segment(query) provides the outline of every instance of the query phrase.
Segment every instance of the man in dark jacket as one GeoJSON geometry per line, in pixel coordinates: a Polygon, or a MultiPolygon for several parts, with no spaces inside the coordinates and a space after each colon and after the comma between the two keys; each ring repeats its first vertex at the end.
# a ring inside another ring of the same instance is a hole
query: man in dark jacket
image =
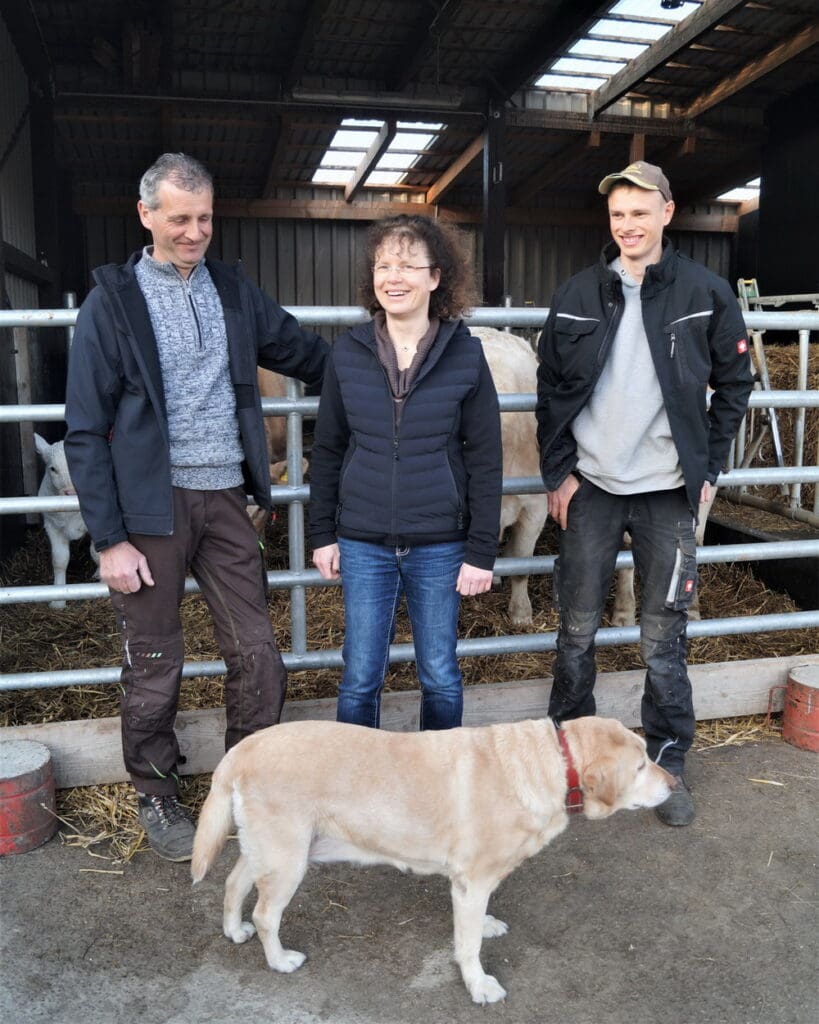
{"type": "Polygon", "coordinates": [[[179,747],[174,731],[184,653],[179,609],[187,570],[193,573],[209,606],[225,663],[226,749],[254,731],[278,722],[285,694],[286,675],[268,614],[258,540],[245,511],[247,490],[258,505],[270,508],[269,460],[256,378],[257,364],[313,384],[320,381],[329,346],[321,337],[300,329],[296,321],[234,268],[204,257],[212,235],[213,183],[205,167],[184,154],[165,154],[142,176],[138,215],[154,241],[125,264],[104,266],[94,273],[96,285],[80,309],[68,367],[66,453],[85,522],[100,554],[100,577],[109,586],[124,639],[121,710],[124,761],[139,796],[139,817],[155,852],[172,861],[190,860],[194,825],[178,798],[179,747]]]}
{"type": "Polygon", "coordinates": [[[560,551],[553,584],[561,620],[549,713],[557,721],[594,713],[594,641],[624,530],[631,534],[634,559],[641,582],[641,649],[647,668],[641,716],[650,755],[680,779],[675,792],[656,812],[667,825],[687,825],[695,818],[692,797],[683,777],[684,759],[694,736],[695,721],[686,663],[687,610],[696,588],[695,526],[699,502],[708,500],[746,406],[753,383],[744,323],[730,285],[707,269],[674,251],[662,233],[675,211],[669,184],[660,167],[639,161],[603,179],[598,190],[607,196],[612,238],[598,264],[572,277],[554,296],[540,344],[537,414],[542,473],[552,517],[560,524],[560,551]]]}

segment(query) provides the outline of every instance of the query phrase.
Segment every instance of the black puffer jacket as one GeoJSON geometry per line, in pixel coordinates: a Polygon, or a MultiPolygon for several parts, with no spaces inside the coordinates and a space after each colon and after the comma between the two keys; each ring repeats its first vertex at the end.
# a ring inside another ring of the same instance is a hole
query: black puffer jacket
{"type": "MultiPolygon", "coordinates": [[[[698,263],[674,251],[666,239],[660,262],[647,268],[641,291],[643,321],[672,433],[679,456],[690,508],[695,516],[703,481],[714,482],[726,459],[732,439],[744,413],[753,383],[745,325],[736,299],[727,282],[698,263]],[[707,386],[715,389],[708,409],[707,386]]],[[[548,490],[555,490],[577,464],[577,452],[570,424],[590,398],[614,340],[624,303],[619,276],[607,266],[618,255],[618,247],[610,242],[597,264],[574,276],[556,292],[539,345],[537,418],[542,477],[548,490]]],[[[640,402],[641,381],[635,381],[633,392],[623,400],[640,402]]]]}
{"type": "MultiPolygon", "coordinates": [[[[133,268],[142,253],[136,253],[126,264],[101,266],[94,274],[96,285],[80,308],[70,355],[66,399],[66,454],[83,516],[96,547],[101,550],[126,539],[129,533],[169,535],[173,532],[173,509],[167,416],[159,355],[148,311],[133,268]]],[[[242,465],[246,488],[259,506],[270,508],[269,462],[257,379],[257,364],[311,384],[320,382],[329,346],[320,336],[301,330],[296,319],[245,278],[240,269],[208,258],[207,266],[222,303],[227,334],[230,373],[245,460],[242,465]]]]}
{"type": "Polygon", "coordinates": [[[502,480],[500,420],[496,391],[480,343],[460,321],[443,323],[417,377],[404,400],[399,424],[386,374],[377,356],[373,323],[358,326],[336,339],[327,365],[316,426],[311,461],[310,539],[314,549],[335,542],[338,536],[395,546],[424,544],[467,539],[466,563],[491,570],[497,550],[502,480]]]}

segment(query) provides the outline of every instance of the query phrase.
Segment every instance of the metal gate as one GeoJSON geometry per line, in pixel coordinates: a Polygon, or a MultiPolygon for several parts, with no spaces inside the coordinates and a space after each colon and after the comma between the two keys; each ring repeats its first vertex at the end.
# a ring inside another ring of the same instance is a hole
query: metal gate
{"type": "MultiPolygon", "coordinates": [[[[308,587],[339,585],[322,579],[317,570],[305,567],[304,505],[309,499],[309,488],[302,479],[302,420],[317,413],[318,399],[299,397],[299,384],[291,380],[285,399],[262,399],[265,415],[286,415],[288,422],[288,484],[271,487],[272,502],[289,505],[289,569],[267,573],[271,589],[288,589],[291,594],[291,650],[282,654],[289,671],[342,667],[341,649],[307,650],[306,591],[308,587]]],[[[688,622],[688,637],[769,632],[819,626],[819,610],[688,622]]],[[[819,557],[819,539],[699,547],[698,564],[819,557]]],[[[0,675],[0,691],[119,682],[120,667],[0,675]]],[[[750,485],[819,483],[819,451],[812,465],[748,469],[735,468],[736,456],[717,482],[721,488],[744,488],[750,485]]],[[[459,657],[554,651],[557,633],[547,632],[464,639],[456,646],[459,657]]],[[[0,588],[0,604],[69,600],[108,599],[108,587],[99,583],[0,588]]],[[[819,313],[807,312],[750,312],[743,314],[748,328],[799,331],[800,345],[806,348],[810,331],[819,330],[819,313]]],[[[546,307],[478,309],[467,323],[506,328],[541,328],[549,311],[546,307]]],[[[76,321],[77,309],[0,311],[0,327],[61,327],[70,330],[76,321]]],[[[368,319],[359,307],[290,307],[289,311],[306,327],[348,326],[368,319]]],[[[77,497],[0,497],[0,515],[32,512],[77,510],[77,497]]],[[[763,409],[819,407],[819,391],[754,391],[749,405],[763,409]]],[[[62,405],[0,406],[0,422],[59,421],[65,419],[62,405]]],[[[539,556],[528,559],[497,558],[495,570],[499,576],[551,574],[556,556],[539,556]]],[[[595,641],[599,647],[638,642],[639,627],[600,628],[595,641]]],[[[224,674],[224,661],[185,662],[183,678],[224,674]]],[[[504,493],[538,493],[544,490],[540,478],[504,478],[504,493]]],[[[501,412],[534,410],[535,397],[531,395],[500,395],[501,412]]],[[[394,644],[390,649],[390,664],[414,660],[413,644],[394,644]]],[[[620,552],[616,568],[632,567],[631,553],[620,552]]],[[[199,590],[192,579],[186,580],[186,594],[199,590]]]]}

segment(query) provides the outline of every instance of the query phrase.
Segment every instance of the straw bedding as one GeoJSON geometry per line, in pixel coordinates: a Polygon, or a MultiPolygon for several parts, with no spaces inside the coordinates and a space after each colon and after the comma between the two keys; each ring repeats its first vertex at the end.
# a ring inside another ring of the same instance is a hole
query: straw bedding
{"type": "MultiPolygon", "coordinates": [[[[54,611],[44,604],[0,606],[0,672],[10,673],[118,665],[121,647],[109,602],[69,602],[64,611],[54,611]]],[[[63,841],[82,846],[107,860],[126,861],[146,845],[137,821],[135,796],[128,783],[60,791],[57,811],[64,822],[63,841]]],[[[65,721],[118,714],[118,691],[116,686],[79,686],[0,694],[0,725],[65,721]]],[[[730,617],[798,610],[790,597],[767,590],[743,564],[701,566],[701,605],[703,618],[730,617]]],[[[691,664],[815,653],[816,630],[804,630],[692,640],[689,658],[691,664]]],[[[465,685],[549,676],[553,653],[468,658],[461,661],[465,685]]],[[[307,591],[308,648],[340,648],[344,636],[340,590],[333,588],[307,591]]],[[[497,591],[463,602],[460,635],[465,638],[507,633],[508,580],[497,591]]],[[[50,560],[44,531],[32,530],[21,550],[0,569],[0,583],[7,586],[50,582],[50,560]]],[[[779,722],[761,716],[698,723],[696,746],[744,742],[779,733],[779,722]]],[[[182,611],[188,661],[218,659],[206,605],[197,595],[184,599],[182,611]]],[[[335,696],[339,674],[337,670],[291,673],[288,698],[295,700],[335,696]]],[[[182,683],[181,709],[216,707],[223,703],[221,678],[203,678],[182,683]]],[[[530,589],[535,616],[532,632],[554,631],[558,625],[551,601],[551,577],[530,577],[530,589]]],[[[787,530],[787,520],[720,500],[717,514],[762,529],[787,530]]],[[[795,387],[796,349],[771,348],[768,354],[773,387],[795,387]]],[[[598,650],[599,671],[620,671],[642,667],[637,644],[598,650]]],[[[281,648],[289,649],[289,594],[283,591],[271,593],[270,608],[281,648]]],[[[268,568],[286,567],[286,512],[268,532],[268,568]]],[[[85,541],[73,545],[68,582],[86,582],[93,570],[85,541]]],[[[413,664],[392,666],[385,685],[390,691],[417,687],[413,664]]],[[[183,779],[183,799],[196,810],[208,792],[209,776],[183,779]]],[[[819,431],[819,413],[814,409],[808,414],[805,463],[813,463],[819,431]]],[[[779,414],[787,464],[791,464],[793,411],[779,414]]],[[[819,387],[819,346],[812,346],[810,387],[819,387]]],[[[541,538],[537,554],[556,550],[553,526],[541,538]]],[[[398,618],[397,643],[411,639],[403,609],[398,618]]],[[[772,464],[770,445],[766,443],[756,464],[772,464]]],[[[812,506],[812,487],[803,487],[803,508],[812,506]]],[[[776,497],[775,487],[765,496],[776,497]]]]}

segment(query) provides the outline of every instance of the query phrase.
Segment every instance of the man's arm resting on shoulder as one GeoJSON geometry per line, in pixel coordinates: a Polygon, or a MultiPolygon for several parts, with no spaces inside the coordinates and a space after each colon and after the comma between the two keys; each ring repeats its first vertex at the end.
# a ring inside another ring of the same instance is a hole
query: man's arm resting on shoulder
{"type": "Polygon", "coordinates": [[[318,384],[322,379],[326,359],[330,349],[329,343],[321,336],[300,326],[296,318],[261,290],[253,286],[258,332],[258,360],[260,365],[275,372],[299,379],[309,385],[318,384]]]}

